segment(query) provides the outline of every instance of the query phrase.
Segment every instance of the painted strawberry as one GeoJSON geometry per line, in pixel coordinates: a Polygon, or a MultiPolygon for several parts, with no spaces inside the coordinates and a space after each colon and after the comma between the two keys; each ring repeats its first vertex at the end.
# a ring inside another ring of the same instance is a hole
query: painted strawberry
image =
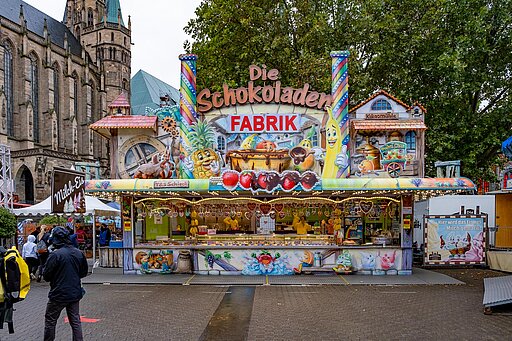
{"type": "Polygon", "coordinates": [[[259,173],[257,180],[257,183],[260,188],[265,189],[267,188],[267,173],[265,172],[261,172],[263,173],[259,173]]]}
{"type": "Polygon", "coordinates": [[[229,170],[227,171],[226,171],[222,174],[222,178],[223,184],[226,189],[231,190],[235,189],[237,187],[239,179],[239,173],[235,171],[229,170]]]}
{"type": "Polygon", "coordinates": [[[281,180],[281,187],[286,191],[290,191],[294,188],[296,187],[300,180],[300,176],[298,172],[291,171],[293,172],[287,172],[283,173],[281,180]]]}
{"type": "Polygon", "coordinates": [[[310,190],[315,186],[319,179],[317,175],[313,172],[306,172],[302,174],[301,180],[301,184],[304,190],[310,190]]]}
{"type": "Polygon", "coordinates": [[[270,171],[272,172],[268,172],[266,176],[266,180],[267,188],[266,186],[267,191],[271,191],[277,187],[279,185],[280,181],[280,177],[278,173],[276,172],[270,171]]]}
{"type": "Polygon", "coordinates": [[[252,187],[253,180],[254,176],[254,173],[251,171],[243,171],[240,175],[239,180],[240,186],[245,189],[251,189],[252,187]]]}

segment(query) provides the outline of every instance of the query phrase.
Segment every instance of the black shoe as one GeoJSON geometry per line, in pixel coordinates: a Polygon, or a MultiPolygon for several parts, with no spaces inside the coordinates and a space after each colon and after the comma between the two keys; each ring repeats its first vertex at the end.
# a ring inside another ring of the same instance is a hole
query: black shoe
{"type": "Polygon", "coordinates": [[[41,276],[38,276],[36,281],[39,282],[41,282],[41,276]]]}

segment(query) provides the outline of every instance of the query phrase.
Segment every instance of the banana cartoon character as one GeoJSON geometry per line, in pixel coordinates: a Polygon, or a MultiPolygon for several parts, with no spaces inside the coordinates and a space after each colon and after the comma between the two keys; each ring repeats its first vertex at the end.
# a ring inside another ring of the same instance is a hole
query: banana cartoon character
{"type": "Polygon", "coordinates": [[[322,178],[328,179],[337,178],[338,171],[342,170],[347,167],[349,163],[347,149],[347,145],[342,145],[341,132],[338,122],[334,119],[331,108],[327,107],[329,118],[326,125],[326,152],[322,178]]]}
{"type": "Polygon", "coordinates": [[[240,149],[245,150],[250,149],[254,149],[258,135],[259,134],[252,134],[244,139],[240,146],[240,149]]]}

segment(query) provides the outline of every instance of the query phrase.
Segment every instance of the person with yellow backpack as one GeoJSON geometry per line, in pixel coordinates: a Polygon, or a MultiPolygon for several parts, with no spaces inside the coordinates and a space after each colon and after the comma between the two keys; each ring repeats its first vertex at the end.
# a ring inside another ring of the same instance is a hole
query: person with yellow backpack
{"type": "Polygon", "coordinates": [[[25,299],[30,289],[30,283],[31,279],[29,269],[26,263],[14,245],[10,250],[0,246],[0,329],[3,329],[4,323],[7,323],[10,334],[14,333],[13,318],[13,304],[25,299]]]}

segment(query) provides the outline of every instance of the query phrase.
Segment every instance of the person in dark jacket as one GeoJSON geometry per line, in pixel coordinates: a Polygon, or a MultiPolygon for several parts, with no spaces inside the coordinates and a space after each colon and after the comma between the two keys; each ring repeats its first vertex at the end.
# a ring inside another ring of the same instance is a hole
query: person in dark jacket
{"type": "Polygon", "coordinates": [[[83,253],[79,250],[71,245],[69,237],[69,232],[63,227],[58,227],[54,228],[51,234],[52,243],[55,249],[49,256],[43,271],[43,276],[44,280],[50,282],[49,300],[47,304],[45,318],[44,341],[55,340],[55,329],[57,321],[63,309],[66,308],[67,315],[72,329],[73,340],[79,341],[83,340],[79,311],[79,303],[83,296],[83,291],[80,280],[88,274],[88,267],[86,259],[83,253]]]}
{"type": "Polygon", "coordinates": [[[71,245],[77,248],[79,248],[78,240],[77,239],[77,235],[71,227],[67,227],[67,230],[69,234],[69,238],[71,242],[71,245]]]}
{"type": "Polygon", "coordinates": [[[108,228],[106,224],[102,223],[101,226],[99,236],[99,245],[100,247],[109,246],[111,238],[111,232],[109,228],[108,228]]]}

